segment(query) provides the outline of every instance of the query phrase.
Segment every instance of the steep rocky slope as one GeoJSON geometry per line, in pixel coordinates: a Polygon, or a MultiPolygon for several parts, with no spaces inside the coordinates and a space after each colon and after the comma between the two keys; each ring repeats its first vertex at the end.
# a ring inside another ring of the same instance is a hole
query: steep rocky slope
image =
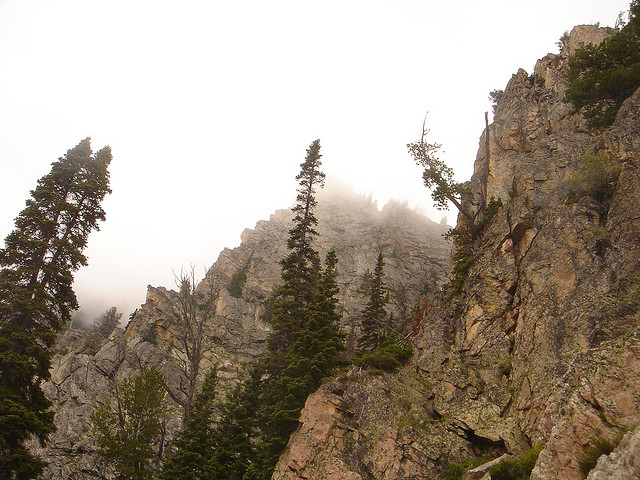
{"type": "MultiPolygon", "coordinates": [[[[107,340],[95,333],[73,330],[65,332],[58,341],[52,364],[52,377],[44,389],[54,405],[58,430],[51,438],[47,448],[38,452],[51,463],[43,478],[52,479],[112,478],[112,473],[95,456],[95,442],[90,433],[90,415],[98,402],[113,395],[114,385],[152,365],[159,365],[165,376],[168,389],[174,393],[185,378],[180,368],[184,360],[184,353],[176,340],[176,327],[172,320],[178,309],[178,293],[165,288],[148,286],[146,301],[135,313],[124,331],[118,329],[107,340]]],[[[317,216],[319,220],[317,248],[323,258],[330,248],[335,248],[339,259],[340,306],[343,316],[342,329],[354,340],[358,333],[360,312],[367,300],[363,287],[368,271],[372,271],[379,252],[384,254],[386,261],[386,280],[390,294],[390,309],[399,325],[413,325],[412,308],[417,304],[426,282],[436,285],[444,280],[449,267],[449,247],[442,236],[447,227],[435,223],[404,205],[391,202],[380,211],[370,200],[345,191],[333,190],[331,194],[318,194],[317,216]]],[[[262,353],[269,326],[262,319],[267,299],[280,281],[280,259],[286,255],[286,243],[292,215],[289,210],[279,210],[267,221],[260,221],[253,230],[244,230],[240,247],[223,251],[198,288],[206,295],[209,288],[218,293],[215,313],[207,334],[207,352],[200,367],[203,374],[215,363],[219,369],[221,399],[243,371],[243,367],[262,353]],[[231,292],[228,288],[242,271],[247,275],[231,292]]],[[[166,399],[172,414],[167,420],[166,437],[156,449],[165,448],[180,428],[180,410],[169,394],[166,399]]]]}
{"type": "MultiPolygon", "coordinates": [[[[300,424],[278,466],[273,479],[394,479],[443,478],[448,466],[464,458],[515,454],[535,443],[543,447],[531,479],[584,479],[579,463],[589,448],[603,438],[614,442],[640,422],[640,316],[637,309],[640,303],[640,174],[640,90],[625,102],[612,127],[598,134],[589,134],[582,116],[571,114],[571,106],[562,102],[567,56],[583,42],[599,42],[610,32],[596,27],[576,26],[560,54],[551,54],[538,61],[532,76],[521,70],[509,81],[489,129],[483,133],[471,183],[475,197],[500,198],[504,204],[484,232],[465,280],[462,294],[449,301],[441,300],[424,316],[412,364],[397,375],[374,376],[354,371],[328,384],[308,399],[300,424]],[[611,197],[607,204],[585,193],[577,196],[573,181],[589,153],[613,156],[622,168],[611,197]]],[[[608,471],[624,468],[638,476],[638,432],[626,436],[607,461],[604,456],[589,478],[606,478],[608,471]]]]}

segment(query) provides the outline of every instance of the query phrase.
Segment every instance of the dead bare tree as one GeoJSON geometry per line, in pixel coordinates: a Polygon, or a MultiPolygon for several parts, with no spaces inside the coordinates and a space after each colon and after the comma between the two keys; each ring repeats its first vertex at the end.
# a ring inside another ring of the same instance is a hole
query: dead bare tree
{"type": "Polygon", "coordinates": [[[176,284],[178,288],[178,298],[174,310],[173,318],[178,349],[183,356],[180,368],[182,375],[177,391],[172,388],[166,388],[170,395],[183,409],[185,420],[189,417],[196,395],[198,378],[203,357],[211,347],[207,342],[210,325],[216,311],[216,304],[219,292],[214,287],[211,278],[206,276],[198,289],[196,281],[194,267],[187,273],[181,272],[180,276],[176,276],[176,284]]]}

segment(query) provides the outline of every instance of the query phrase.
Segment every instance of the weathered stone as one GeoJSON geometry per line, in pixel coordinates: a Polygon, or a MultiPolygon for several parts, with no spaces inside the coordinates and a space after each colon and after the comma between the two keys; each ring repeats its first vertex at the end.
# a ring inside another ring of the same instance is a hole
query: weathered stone
{"type": "MultiPolygon", "coordinates": [[[[295,464],[297,445],[307,445],[305,467],[297,478],[316,478],[337,459],[353,466],[351,471],[379,478],[442,478],[446,466],[465,456],[512,454],[538,442],[544,445],[531,479],[583,479],[577,462],[584,449],[596,436],[615,437],[617,431],[634,427],[640,420],[638,345],[640,330],[640,214],[640,178],[638,167],[640,148],[640,89],[622,105],[613,127],[597,135],[584,134],[585,120],[561,100],[567,86],[565,74],[568,55],[581,44],[601,42],[612,30],[576,26],[559,55],[550,54],[536,64],[533,76],[520,69],[510,80],[496,110],[494,121],[483,134],[470,186],[478,202],[483,190],[504,202],[474,247],[474,259],[459,297],[434,303],[423,318],[419,335],[413,340],[416,351],[411,367],[430,388],[428,395],[422,388],[423,405],[440,421],[424,430],[412,429],[408,438],[389,425],[404,415],[378,400],[403,373],[388,378],[384,385],[368,382],[365,396],[354,395],[355,413],[349,420],[360,433],[347,452],[321,442],[310,446],[306,420],[315,418],[311,402],[273,478],[280,479],[288,464],[295,464]],[[591,150],[607,152],[619,161],[622,169],[607,212],[594,197],[572,200],[570,178],[583,166],[582,157],[591,150]],[[387,415],[374,421],[387,427],[384,433],[362,432],[371,421],[369,404],[387,415]],[[418,457],[397,454],[420,444],[418,457]],[[401,467],[410,458],[412,468],[401,467]],[[371,452],[355,457],[353,451],[371,452]]],[[[357,388],[347,378],[334,387],[351,393],[357,388]]],[[[416,393],[407,391],[394,401],[402,402],[416,393]]]]}
{"type": "MultiPolygon", "coordinates": [[[[399,325],[409,325],[415,305],[424,306],[425,315],[413,331],[414,356],[409,365],[392,374],[380,375],[354,370],[331,381],[309,397],[291,440],[274,473],[273,479],[394,479],[443,478],[448,466],[467,457],[513,455],[535,443],[544,446],[530,478],[537,480],[581,480],[579,460],[586,447],[599,437],[613,439],[622,431],[631,430],[612,454],[601,458],[589,479],[638,477],[640,390],[640,182],[640,90],[626,100],[609,130],[587,134],[584,118],[563,101],[567,58],[580,44],[601,42],[612,31],[583,26],[574,28],[560,54],[549,54],[538,62],[532,75],[520,69],[509,81],[490,127],[483,133],[470,185],[476,204],[483,192],[504,202],[473,247],[474,256],[460,295],[449,299],[421,298],[422,287],[430,275],[440,284],[448,270],[448,248],[441,240],[443,229],[401,205],[390,203],[380,213],[370,201],[352,196],[320,197],[317,248],[323,257],[334,245],[339,259],[342,325],[352,344],[359,333],[359,313],[367,300],[361,285],[380,251],[385,255],[389,305],[399,325]],[[620,162],[621,172],[608,205],[589,195],[576,199],[570,180],[583,166],[583,156],[591,151],[608,153],[620,162]]],[[[170,385],[180,383],[182,351],[172,341],[176,335],[171,321],[177,293],[150,286],[146,302],[137,312],[125,331],[99,342],[88,333],[68,332],[61,338],[46,391],[55,405],[59,427],[43,456],[53,462],[47,478],[110,478],[91,452],[95,447],[87,434],[88,416],[96,401],[107,396],[114,382],[134,374],[141,366],[160,365],[170,385]]],[[[219,293],[205,365],[218,364],[223,387],[236,383],[244,365],[263,353],[269,325],[261,319],[267,298],[280,281],[279,260],[285,256],[291,212],[282,210],[243,233],[241,246],[224,252],[206,275],[219,293]],[[246,271],[246,282],[234,296],[226,288],[239,271],[246,271]]],[[[178,432],[178,419],[168,428],[168,440],[178,432]]]]}
{"type": "MultiPolygon", "coordinates": [[[[59,352],[52,360],[51,379],[43,387],[55,406],[57,430],[44,450],[33,446],[51,464],[44,479],[68,479],[112,478],[113,473],[95,458],[96,445],[90,433],[90,415],[98,402],[113,396],[115,384],[151,365],[160,366],[170,392],[179,396],[178,387],[185,379],[182,369],[186,357],[176,337],[176,327],[172,319],[178,310],[178,293],[165,288],[148,286],[146,301],[134,314],[125,331],[118,331],[107,340],[92,332],[68,331],[61,335],[56,347],[59,352]]],[[[417,303],[428,276],[437,284],[443,280],[448,268],[448,247],[442,236],[446,228],[393,201],[381,211],[369,200],[346,191],[318,197],[319,238],[316,245],[322,256],[335,246],[339,262],[340,304],[343,316],[341,326],[346,333],[356,336],[359,328],[359,313],[368,299],[362,288],[363,275],[372,270],[379,251],[386,256],[385,278],[390,295],[390,308],[398,324],[411,326],[413,306],[417,303]]],[[[206,276],[218,294],[215,315],[208,327],[207,350],[201,364],[202,375],[214,364],[218,364],[220,399],[242,375],[246,364],[253,361],[264,352],[269,326],[262,318],[265,312],[265,302],[280,282],[280,261],[287,253],[286,243],[292,215],[288,209],[274,213],[269,221],[259,221],[254,230],[244,230],[241,244],[237,249],[223,251],[206,276]],[[239,296],[233,296],[227,288],[235,273],[246,268],[246,281],[239,296]]],[[[169,394],[166,401],[173,414],[167,425],[164,450],[181,428],[181,410],[169,394]]],[[[328,478],[343,478],[341,469],[327,470],[328,478]]],[[[197,289],[207,295],[207,285],[203,282],[197,289]]]]}
{"type": "Polygon", "coordinates": [[[595,468],[587,475],[587,480],[626,480],[640,478],[640,426],[633,431],[626,434],[618,446],[611,454],[600,457],[595,468]]]}

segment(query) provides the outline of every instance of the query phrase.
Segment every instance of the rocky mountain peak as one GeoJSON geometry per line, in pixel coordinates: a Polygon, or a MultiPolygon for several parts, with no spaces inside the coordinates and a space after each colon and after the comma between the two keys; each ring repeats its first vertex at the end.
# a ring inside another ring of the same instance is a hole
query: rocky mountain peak
{"type": "MultiPolygon", "coordinates": [[[[185,358],[173,319],[179,310],[179,293],[172,289],[148,286],[145,303],[133,314],[124,331],[118,331],[107,339],[93,332],[70,330],[61,335],[53,361],[52,378],[45,388],[57,412],[58,432],[52,436],[46,449],[39,452],[51,463],[46,479],[110,478],[108,470],[97,460],[94,441],[90,433],[90,415],[99,401],[113,395],[115,384],[152,365],[161,366],[169,391],[184,383],[183,363],[185,358]]],[[[399,327],[412,326],[413,310],[427,281],[435,285],[445,280],[448,270],[449,247],[443,237],[446,227],[435,223],[404,204],[392,202],[380,211],[372,200],[342,189],[331,188],[331,192],[319,193],[317,210],[318,230],[315,246],[322,258],[334,247],[339,260],[340,309],[343,316],[341,329],[354,339],[359,333],[360,313],[368,300],[365,282],[368,272],[373,271],[378,253],[382,252],[386,260],[385,278],[390,300],[388,308],[399,327]]],[[[203,374],[214,364],[218,366],[221,399],[243,374],[245,365],[253,361],[263,353],[270,326],[264,319],[267,300],[281,281],[279,261],[288,253],[286,246],[293,213],[287,209],[276,211],[271,217],[242,232],[240,247],[223,250],[196,290],[204,295],[216,294],[215,313],[208,326],[207,349],[200,368],[203,374]]],[[[165,444],[175,437],[180,428],[180,408],[168,395],[167,402],[173,415],[167,425],[165,444]]]]}
{"type": "MultiPolygon", "coordinates": [[[[640,412],[637,338],[640,326],[639,305],[640,223],[636,208],[640,199],[640,179],[637,160],[640,152],[640,90],[626,100],[611,128],[598,133],[590,132],[584,119],[563,101],[568,55],[582,44],[602,42],[613,30],[579,25],[565,38],[562,53],[550,54],[538,61],[532,75],[520,69],[509,81],[496,108],[493,122],[482,134],[471,183],[475,203],[492,197],[501,199],[503,205],[488,224],[475,248],[461,294],[448,300],[440,299],[427,310],[414,343],[417,351],[412,365],[402,372],[378,380],[356,371],[327,385],[308,399],[298,431],[294,434],[273,479],[330,478],[442,478],[465,458],[513,456],[536,444],[542,448],[531,479],[584,479],[581,464],[593,445],[619,440],[621,432],[632,430],[601,469],[605,473],[636,455],[640,412]],[[620,168],[610,198],[597,197],[584,185],[586,168],[600,168],[603,176],[609,158],[620,168]]],[[[589,478],[606,478],[595,469],[589,478]]]]}

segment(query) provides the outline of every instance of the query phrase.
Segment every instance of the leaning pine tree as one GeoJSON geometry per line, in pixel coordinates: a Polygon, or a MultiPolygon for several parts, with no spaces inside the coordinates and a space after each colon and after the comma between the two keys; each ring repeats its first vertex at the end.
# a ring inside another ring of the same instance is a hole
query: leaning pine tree
{"type": "Polygon", "coordinates": [[[14,231],[7,236],[4,248],[0,250],[0,371],[0,479],[21,479],[34,478],[43,471],[45,463],[31,454],[25,447],[25,442],[34,436],[42,442],[55,430],[50,404],[39,385],[49,377],[50,353],[49,348],[64,325],[71,321],[71,313],[79,306],[72,288],[73,272],[88,262],[82,253],[90,233],[106,216],[100,202],[110,193],[108,167],[111,161],[111,150],[107,146],[93,155],[88,137],[52,165],[50,173],[40,179],[25,208],[16,219],[14,231]]]}

